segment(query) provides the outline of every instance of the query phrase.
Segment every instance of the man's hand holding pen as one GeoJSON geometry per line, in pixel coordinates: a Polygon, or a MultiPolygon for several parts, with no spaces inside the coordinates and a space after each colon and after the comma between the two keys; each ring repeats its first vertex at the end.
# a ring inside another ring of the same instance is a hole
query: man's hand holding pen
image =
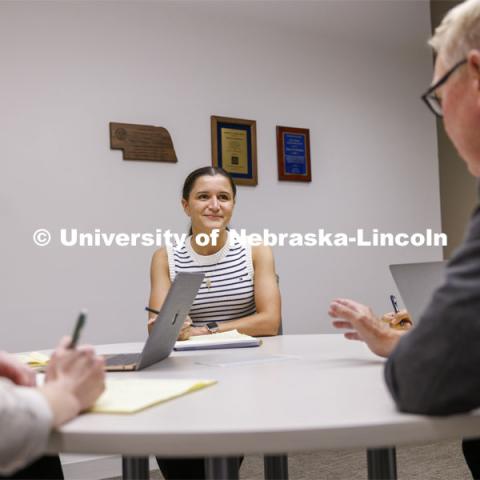
{"type": "Polygon", "coordinates": [[[397,344],[401,336],[412,326],[412,322],[406,310],[399,311],[395,297],[391,294],[390,298],[394,311],[379,317],[367,306],[349,299],[336,299],[331,302],[328,313],[334,319],[332,323],[335,328],[348,330],[343,334],[347,339],[364,341],[373,352],[378,355],[384,357],[388,357],[397,344]]]}
{"type": "Polygon", "coordinates": [[[398,304],[395,295],[390,295],[390,300],[392,304],[394,311],[384,314],[381,318],[382,321],[386,323],[392,328],[399,330],[409,330],[413,326],[413,322],[410,316],[406,310],[399,310],[398,304]]]}
{"type": "Polygon", "coordinates": [[[411,318],[407,310],[401,310],[397,312],[392,312],[386,313],[382,315],[381,320],[386,323],[392,328],[398,330],[409,330],[413,325],[411,318]]]}

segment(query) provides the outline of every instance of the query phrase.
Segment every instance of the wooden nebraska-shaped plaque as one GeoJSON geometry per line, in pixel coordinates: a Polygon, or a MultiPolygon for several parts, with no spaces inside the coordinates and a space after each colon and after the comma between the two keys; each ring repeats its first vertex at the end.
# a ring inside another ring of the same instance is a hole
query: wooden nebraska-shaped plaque
{"type": "Polygon", "coordinates": [[[110,145],[111,149],[119,149],[123,151],[123,159],[126,160],[169,162],[176,163],[177,159],[171,137],[168,131],[162,127],[151,126],[110,122],[110,145]]]}

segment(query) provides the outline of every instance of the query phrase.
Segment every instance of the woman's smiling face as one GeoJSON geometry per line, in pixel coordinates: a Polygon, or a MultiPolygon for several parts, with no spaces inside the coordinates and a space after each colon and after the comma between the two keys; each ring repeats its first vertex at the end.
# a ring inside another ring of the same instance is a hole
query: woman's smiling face
{"type": "Polygon", "coordinates": [[[228,225],[232,216],[235,203],[234,195],[229,181],[224,175],[202,175],[196,179],[189,195],[188,199],[182,199],[182,205],[186,214],[191,218],[193,232],[196,233],[217,229],[221,230],[225,229],[228,225]]]}

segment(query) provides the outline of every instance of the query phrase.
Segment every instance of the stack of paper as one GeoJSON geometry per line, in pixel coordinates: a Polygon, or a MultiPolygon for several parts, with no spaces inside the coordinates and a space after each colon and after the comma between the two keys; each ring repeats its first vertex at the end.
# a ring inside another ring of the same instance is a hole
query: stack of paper
{"type": "Polygon", "coordinates": [[[262,344],[262,340],[240,333],[236,330],[232,330],[227,332],[197,336],[193,336],[188,340],[176,342],[174,349],[179,351],[190,350],[223,349],[228,348],[256,347],[262,344]]]}
{"type": "Polygon", "coordinates": [[[49,356],[38,352],[31,352],[27,354],[17,354],[16,357],[23,363],[28,365],[32,367],[43,367],[47,365],[49,360],[49,356]]]}
{"type": "Polygon", "coordinates": [[[124,380],[106,380],[106,391],[101,395],[90,411],[96,413],[117,413],[128,414],[137,412],[152,406],[198,390],[217,383],[213,380],[183,379],[128,379],[124,380]]]}

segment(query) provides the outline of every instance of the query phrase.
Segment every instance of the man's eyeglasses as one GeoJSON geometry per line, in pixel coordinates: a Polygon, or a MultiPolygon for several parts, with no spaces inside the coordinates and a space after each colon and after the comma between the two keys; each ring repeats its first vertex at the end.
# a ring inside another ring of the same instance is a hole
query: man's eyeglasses
{"type": "Polygon", "coordinates": [[[466,63],[467,63],[467,59],[463,59],[457,63],[449,70],[433,85],[422,95],[422,99],[433,113],[440,118],[443,117],[443,110],[441,102],[441,98],[436,94],[436,90],[441,86],[446,83],[452,74],[461,66],[466,63]]]}

